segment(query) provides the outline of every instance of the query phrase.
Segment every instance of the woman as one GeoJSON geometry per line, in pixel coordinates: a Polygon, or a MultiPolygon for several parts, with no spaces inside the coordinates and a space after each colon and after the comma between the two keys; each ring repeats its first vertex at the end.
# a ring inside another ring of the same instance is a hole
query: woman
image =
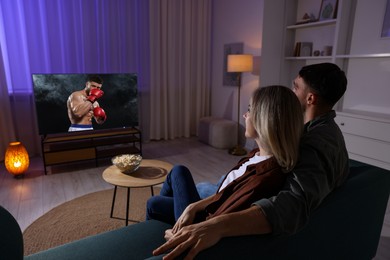
{"type": "Polygon", "coordinates": [[[282,188],[287,172],[293,168],[297,160],[299,140],[303,129],[303,113],[299,102],[295,94],[288,88],[281,86],[270,86],[257,89],[253,94],[248,110],[244,115],[246,127],[245,136],[256,141],[258,148],[253,150],[248,156],[242,159],[226,176],[215,195],[201,200],[190,172],[185,166],[175,166],[168,175],[159,196],[154,196],[147,201],[147,219],[157,219],[174,225],[173,229],[167,233],[167,238],[185,226],[197,222],[212,218],[219,215],[239,211],[250,207],[252,203],[262,198],[274,195],[282,188]]]}

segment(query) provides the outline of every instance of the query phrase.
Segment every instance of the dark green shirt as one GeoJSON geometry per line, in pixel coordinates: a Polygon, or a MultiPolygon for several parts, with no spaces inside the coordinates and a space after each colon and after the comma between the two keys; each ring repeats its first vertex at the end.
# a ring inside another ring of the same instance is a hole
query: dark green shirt
{"type": "Polygon", "coordinates": [[[311,214],[331,191],[342,184],[346,179],[349,172],[348,155],[342,133],[334,120],[336,114],[334,110],[305,124],[304,133],[301,139],[299,157],[297,164],[292,172],[288,176],[283,189],[275,196],[268,199],[262,199],[254,203],[261,207],[272,227],[274,235],[280,235],[293,234],[300,230],[307,222],[311,214]]]}

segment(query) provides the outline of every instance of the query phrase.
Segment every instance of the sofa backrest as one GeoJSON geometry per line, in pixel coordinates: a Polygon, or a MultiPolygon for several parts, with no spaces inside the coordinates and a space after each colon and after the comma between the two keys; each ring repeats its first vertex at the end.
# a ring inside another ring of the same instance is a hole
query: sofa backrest
{"type": "Polygon", "coordinates": [[[312,215],[307,225],[296,234],[286,237],[273,237],[269,235],[230,237],[222,239],[219,243],[199,254],[197,259],[295,259],[303,260],[308,259],[324,260],[333,259],[372,259],[376,254],[390,191],[390,171],[356,162],[351,160],[350,167],[350,174],[345,184],[327,196],[320,206],[312,215]]]}
{"type": "Polygon", "coordinates": [[[294,256],[306,258],[314,257],[320,255],[320,259],[371,259],[375,256],[379,241],[390,192],[390,172],[383,169],[358,163],[351,161],[350,174],[347,182],[328,196],[317,210],[313,214],[308,224],[305,228],[289,239],[288,244],[289,256],[294,256]]]}

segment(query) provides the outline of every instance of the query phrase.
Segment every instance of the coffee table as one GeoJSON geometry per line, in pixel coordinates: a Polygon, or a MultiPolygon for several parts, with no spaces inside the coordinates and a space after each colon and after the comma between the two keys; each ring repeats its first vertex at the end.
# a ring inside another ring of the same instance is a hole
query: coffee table
{"type": "Polygon", "coordinates": [[[104,170],[102,176],[105,181],[115,186],[114,191],[111,209],[110,217],[114,219],[113,214],[116,196],[117,186],[127,188],[126,218],[125,219],[126,226],[128,225],[129,217],[128,219],[130,196],[130,188],[135,188],[150,187],[152,197],[154,194],[153,186],[160,184],[164,182],[168,173],[172,169],[173,165],[167,162],[156,160],[143,159],[138,170],[130,174],[126,174],[121,172],[115,165],[110,166],[104,170]]]}

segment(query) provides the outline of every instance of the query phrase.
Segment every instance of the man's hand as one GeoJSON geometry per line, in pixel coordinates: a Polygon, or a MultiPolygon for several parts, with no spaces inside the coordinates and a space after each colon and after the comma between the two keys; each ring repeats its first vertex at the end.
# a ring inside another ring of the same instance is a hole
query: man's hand
{"type": "Polygon", "coordinates": [[[105,121],[107,117],[105,111],[100,107],[95,107],[93,110],[94,117],[95,117],[98,124],[103,124],[105,121]]]}
{"type": "Polygon", "coordinates": [[[155,250],[153,251],[153,255],[159,255],[171,249],[173,249],[170,253],[163,257],[164,260],[174,259],[179,256],[187,250],[189,250],[187,256],[186,254],[185,259],[193,259],[199,252],[216,244],[221,238],[222,231],[219,224],[216,221],[210,220],[199,223],[187,226],[182,228],[175,234],[164,244],[155,250]]]}
{"type": "Polygon", "coordinates": [[[251,206],[250,208],[233,213],[223,214],[199,223],[183,227],[171,236],[167,242],[152,252],[155,255],[160,255],[172,249],[173,250],[164,257],[165,260],[173,259],[179,256],[188,250],[188,253],[185,259],[193,259],[199,252],[216,244],[221,238],[225,237],[260,234],[267,234],[272,232],[272,228],[270,224],[260,208],[257,206],[251,206]]]}
{"type": "Polygon", "coordinates": [[[88,98],[87,96],[87,100],[88,100],[92,103],[93,103],[97,100],[103,96],[104,92],[101,90],[96,88],[92,88],[90,91],[88,98]]]}

